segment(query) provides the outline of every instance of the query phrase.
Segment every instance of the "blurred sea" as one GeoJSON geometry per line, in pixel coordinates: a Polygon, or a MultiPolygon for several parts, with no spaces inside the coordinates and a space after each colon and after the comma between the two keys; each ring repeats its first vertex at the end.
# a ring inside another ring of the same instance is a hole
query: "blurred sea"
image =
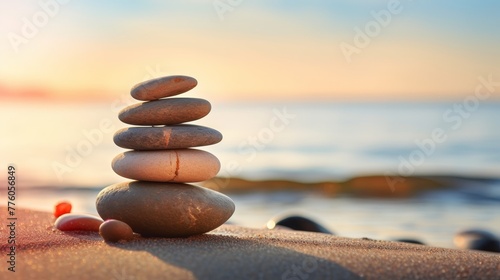
{"type": "MultiPolygon", "coordinates": [[[[390,200],[347,198],[325,198],[311,194],[287,192],[242,194],[231,196],[237,204],[237,211],[231,221],[248,226],[263,226],[269,218],[279,213],[292,211],[309,215],[342,236],[389,239],[399,237],[415,237],[436,246],[451,247],[452,234],[460,229],[471,227],[485,228],[500,235],[500,181],[495,179],[500,177],[500,103],[479,103],[477,107],[461,103],[340,103],[330,102],[276,103],[212,103],[212,112],[205,118],[194,123],[215,128],[223,133],[225,139],[217,145],[202,148],[218,156],[222,164],[220,175],[253,179],[267,179],[276,178],[303,181],[340,180],[365,174],[422,175],[444,175],[494,178],[487,180],[457,180],[457,189],[432,193],[410,199],[390,200]]],[[[126,103],[59,103],[1,102],[0,107],[1,128],[0,147],[0,160],[6,171],[8,164],[14,164],[17,170],[19,204],[23,207],[50,211],[56,201],[67,199],[73,202],[76,211],[94,212],[95,188],[126,180],[114,174],[110,166],[111,159],[123,150],[112,143],[113,132],[127,125],[118,122],[117,113],[126,103]]],[[[6,175],[0,182],[6,185],[6,175]]]]}

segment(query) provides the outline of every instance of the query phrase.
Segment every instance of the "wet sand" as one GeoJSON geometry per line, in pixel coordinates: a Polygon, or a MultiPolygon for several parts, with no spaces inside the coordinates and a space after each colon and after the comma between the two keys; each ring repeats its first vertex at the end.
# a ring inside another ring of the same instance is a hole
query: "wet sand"
{"type": "MultiPolygon", "coordinates": [[[[208,234],[187,238],[173,239],[161,238],[147,239],[138,237],[126,243],[105,243],[97,233],[87,232],[63,232],[53,229],[54,217],[49,213],[18,209],[16,225],[16,273],[7,271],[7,256],[3,254],[2,278],[9,279],[282,279],[354,279],[363,277],[370,279],[459,279],[463,278],[494,279],[500,269],[500,254],[439,248],[394,242],[337,237],[325,234],[280,230],[250,229],[232,225],[224,225],[208,234]]],[[[2,239],[1,252],[8,252],[7,236],[2,239]]],[[[1,232],[7,232],[6,223],[2,223],[1,232]]],[[[8,213],[3,206],[0,211],[8,213]]]]}

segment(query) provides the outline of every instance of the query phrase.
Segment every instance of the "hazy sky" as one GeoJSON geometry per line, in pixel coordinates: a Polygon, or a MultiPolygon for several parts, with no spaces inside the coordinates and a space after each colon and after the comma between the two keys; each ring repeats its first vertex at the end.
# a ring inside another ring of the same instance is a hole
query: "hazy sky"
{"type": "Polygon", "coordinates": [[[462,99],[475,90],[479,76],[491,75],[500,82],[500,1],[443,0],[439,1],[345,0],[298,1],[290,0],[192,0],[164,1],[39,0],[33,1],[0,1],[0,95],[52,96],[60,99],[96,97],[110,98],[129,91],[131,86],[146,79],[164,75],[183,74],[194,76],[200,82],[195,92],[203,92],[204,97],[215,99],[304,99],[325,98],[355,100],[416,99],[462,99]]]}

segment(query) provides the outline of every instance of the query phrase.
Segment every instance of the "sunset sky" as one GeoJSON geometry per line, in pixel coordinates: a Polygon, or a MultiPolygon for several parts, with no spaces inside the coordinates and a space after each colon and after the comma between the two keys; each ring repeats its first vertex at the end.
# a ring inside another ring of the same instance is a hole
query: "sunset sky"
{"type": "Polygon", "coordinates": [[[251,0],[125,1],[38,0],[34,1],[1,1],[0,6],[0,97],[14,98],[31,97],[66,100],[95,98],[110,99],[127,92],[134,84],[155,77],[174,74],[191,75],[199,80],[196,90],[211,99],[230,100],[293,100],[314,99],[369,100],[460,100],[475,90],[479,76],[493,75],[500,82],[500,0],[477,1],[455,0],[429,1],[356,0],[280,1],[251,0]],[[352,53],[346,56],[346,45],[352,53]]]}

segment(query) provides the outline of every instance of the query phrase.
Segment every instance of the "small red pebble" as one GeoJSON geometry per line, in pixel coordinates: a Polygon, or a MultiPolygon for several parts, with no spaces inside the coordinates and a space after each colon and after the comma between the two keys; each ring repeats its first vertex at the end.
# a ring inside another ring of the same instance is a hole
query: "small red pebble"
{"type": "Polygon", "coordinates": [[[103,221],[102,219],[98,217],[93,215],[83,214],[73,214],[69,213],[63,215],[56,219],[55,224],[55,228],[56,228],[62,231],[90,231],[99,232],[99,228],[103,221]]]}
{"type": "Polygon", "coordinates": [[[55,207],[55,208],[54,216],[57,218],[64,214],[70,213],[72,209],[72,207],[71,203],[67,202],[59,202],[55,207]]]}

